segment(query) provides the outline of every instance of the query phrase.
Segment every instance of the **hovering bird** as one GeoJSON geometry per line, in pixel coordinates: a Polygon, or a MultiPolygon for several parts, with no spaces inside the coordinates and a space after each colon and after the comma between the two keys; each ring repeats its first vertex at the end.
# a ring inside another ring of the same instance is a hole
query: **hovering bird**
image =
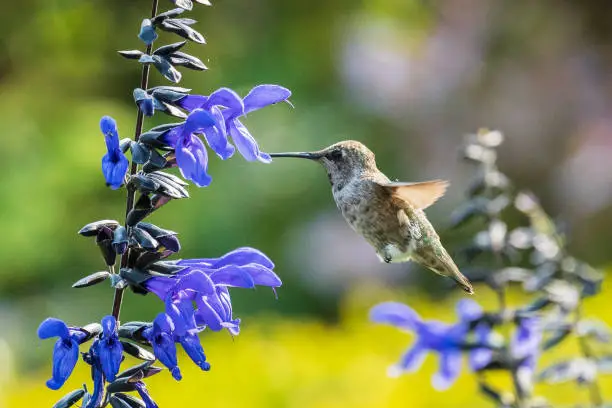
{"type": "Polygon", "coordinates": [[[319,162],[326,169],[331,185],[334,199],[343,216],[350,226],[373,246],[379,258],[386,263],[397,263],[412,260],[423,265],[438,274],[452,278],[469,294],[473,294],[473,288],[470,282],[460,271],[441,243],[438,235],[423,211],[444,194],[448,186],[448,181],[436,180],[413,183],[391,181],[377,168],[374,154],[362,143],[355,141],[342,141],[319,151],[295,153],[271,153],[271,157],[289,157],[309,159],[319,162]]]}

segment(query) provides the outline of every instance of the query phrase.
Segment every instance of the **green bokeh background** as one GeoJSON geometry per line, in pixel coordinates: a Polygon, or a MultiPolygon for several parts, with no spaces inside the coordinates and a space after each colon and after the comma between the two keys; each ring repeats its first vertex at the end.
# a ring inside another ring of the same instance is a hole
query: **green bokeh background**
{"type": "MultiPolygon", "coordinates": [[[[572,253],[599,268],[609,265],[612,234],[612,48],[611,9],[602,1],[373,0],[351,1],[219,0],[212,8],[200,6],[190,14],[209,44],[189,44],[185,50],[201,58],[211,69],[205,73],[184,72],[182,85],[204,95],[224,85],[244,95],[254,84],[277,83],[292,89],[294,109],[284,104],[253,113],[244,121],[265,151],[314,150],[348,138],[364,142],[376,153],[380,168],[393,178],[404,180],[451,179],[451,191],[427,213],[452,251],[466,236],[446,230],[450,212],[461,203],[473,169],[456,159],[464,135],[482,126],[503,130],[508,140],[500,152],[500,167],[522,187],[534,190],[550,213],[568,228],[572,253]]],[[[100,159],[106,150],[97,125],[102,114],[116,117],[122,137],[132,137],[136,113],[130,94],[139,81],[139,65],[119,57],[115,50],[143,48],[136,35],[150,4],[145,0],[26,0],[6,3],[0,16],[0,124],[1,132],[0,193],[0,360],[5,368],[0,375],[0,400],[19,406],[26,400],[6,400],[11,384],[28,384],[38,399],[30,406],[49,406],[58,394],[43,389],[52,345],[37,340],[34,329],[46,316],[57,316],[76,325],[91,322],[110,311],[111,291],[106,285],[78,291],[69,286],[80,277],[103,267],[93,242],[75,234],[86,223],[102,218],[123,219],[125,193],[107,190],[100,172],[100,159]]],[[[401,352],[397,342],[368,366],[367,351],[378,345],[375,338],[358,343],[356,327],[383,338],[391,332],[367,331],[366,310],[390,295],[383,289],[393,284],[406,301],[421,305],[425,315],[441,296],[453,307],[439,281],[417,267],[379,265],[373,253],[345,226],[335,208],[324,173],[313,164],[280,160],[270,165],[247,163],[239,155],[226,162],[210,157],[211,187],[191,190],[192,199],[173,202],[151,218],[152,223],[180,232],[183,257],[218,256],[238,246],[256,246],[274,259],[284,283],[278,302],[265,290],[234,292],[235,312],[262,334],[254,339],[253,353],[266,353],[265,338],[274,345],[307,344],[312,337],[324,351],[326,340],[340,343],[345,329],[347,349],[355,340],[355,358],[385,381],[384,367],[401,352]],[[284,327],[302,336],[275,337],[284,327]],[[355,296],[366,285],[375,295],[355,296]],[[351,313],[341,313],[348,299],[352,299],[351,313]]],[[[156,298],[127,295],[122,319],[152,319],[163,307],[156,298]]],[[[309,406],[362,406],[341,398],[371,380],[350,381],[350,375],[360,364],[350,369],[321,377],[339,381],[344,392],[309,406]]],[[[290,406],[288,383],[257,403],[261,406],[290,406]]],[[[216,366],[223,366],[223,353],[234,353],[232,341],[214,340],[216,366]]],[[[194,387],[204,387],[214,373],[192,373],[194,387]]],[[[317,359],[294,348],[286,359],[317,359]]],[[[144,128],[169,121],[168,117],[157,115],[144,128]]],[[[299,370],[313,369],[296,363],[297,379],[312,378],[299,370]]],[[[274,379],[254,376],[249,387],[274,379]]],[[[388,406],[372,397],[363,406],[388,406]]],[[[175,42],[175,37],[162,32],[161,43],[175,42]]],[[[217,377],[214,390],[222,386],[229,375],[217,377]]],[[[473,392],[474,385],[466,380],[460,388],[473,392]]],[[[419,383],[426,384],[430,375],[418,373],[419,383]]],[[[401,402],[401,387],[397,386],[394,402],[401,402]]],[[[151,84],[164,83],[154,71],[151,84]]],[[[239,348],[245,361],[253,355],[239,348]]],[[[170,8],[171,2],[161,0],[162,9],[170,8]]]]}

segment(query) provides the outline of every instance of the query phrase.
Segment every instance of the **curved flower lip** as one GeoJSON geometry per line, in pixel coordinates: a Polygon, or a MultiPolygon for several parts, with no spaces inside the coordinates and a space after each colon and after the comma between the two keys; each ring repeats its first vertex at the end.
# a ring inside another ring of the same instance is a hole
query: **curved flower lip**
{"type": "Polygon", "coordinates": [[[417,330],[418,324],[422,321],[418,315],[413,309],[406,305],[398,302],[385,302],[373,307],[370,312],[370,320],[376,323],[382,323],[389,324],[395,327],[406,330],[417,330]]]}
{"type": "Polygon", "coordinates": [[[217,269],[227,265],[239,265],[237,266],[247,265],[252,263],[259,264],[269,269],[273,269],[275,265],[264,253],[254,248],[248,247],[240,247],[218,258],[210,258],[188,259],[181,260],[177,262],[180,265],[184,265],[201,266],[205,268],[217,269]]]}
{"type": "Polygon", "coordinates": [[[40,325],[37,332],[40,339],[46,339],[54,337],[59,337],[55,344],[53,354],[53,361],[52,378],[46,383],[49,388],[55,390],[59,389],[65,382],[71,374],[77,362],[79,353],[79,344],[83,342],[87,339],[87,334],[82,331],[78,328],[70,328],[61,320],[54,318],[46,318],[40,325]]]}

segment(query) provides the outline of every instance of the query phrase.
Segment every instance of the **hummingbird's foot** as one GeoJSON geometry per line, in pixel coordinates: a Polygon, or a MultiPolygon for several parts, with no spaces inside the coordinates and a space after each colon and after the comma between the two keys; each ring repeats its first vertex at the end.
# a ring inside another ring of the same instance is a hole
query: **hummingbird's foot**
{"type": "Polygon", "coordinates": [[[388,255],[386,255],[383,257],[383,261],[386,263],[391,263],[392,259],[393,259],[392,256],[388,255]]]}

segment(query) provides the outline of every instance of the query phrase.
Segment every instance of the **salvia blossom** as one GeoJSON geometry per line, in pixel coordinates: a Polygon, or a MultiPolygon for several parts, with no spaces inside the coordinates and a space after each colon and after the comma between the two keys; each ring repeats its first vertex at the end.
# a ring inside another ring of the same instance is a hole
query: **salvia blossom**
{"type": "Polygon", "coordinates": [[[182,377],[178,366],[175,343],[172,334],[174,328],[174,324],[168,315],[164,313],[160,313],[154,320],[152,325],[143,331],[143,337],[147,339],[153,348],[156,358],[170,370],[172,375],[176,380],[180,380],[182,377]]]}
{"type": "Polygon", "coordinates": [[[92,346],[100,362],[101,368],[105,376],[108,381],[114,381],[116,375],[119,371],[119,367],[122,360],[123,348],[117,333],[116,320],[113,316],[107,316],[102,319],[102,327],[103,331],[99,339],[95,340],[92,346]]]}
{"type": "Polygon", "coordinates": [[[461,370],[461,354],[466,341],[466,337],[469,331],[469,323],[479,317],[482,313],[481,309],[474,301],[464,300],[457,303],[457,310],[460,320],[457,324],[451,325],[436,321],[423,321],[414,310],[405,304],[394,302],[386,302],[373,307],[370,313],[370,319],[377,323],[386,323],[403,330],[411,331],[416,334],[417,339],[411,348],[403,355],[398,363],[390,369],[390,375],[396,376],[404,372],[413,372],[420,367],[428,351],[432,351],[438,354],[440,358],[440,370],[434,375],[432,383],[437,390],[447,389],[456,380],[461,370]]]}
{"type": "Polygon", "coordinates": [[[101,130],[105,137],[107,152],[102,159],[102,171],[106,180],[106,184],[113,189],[117,189],[123,184],[124,178],[128,168],[129,162],[123,153],[120,148],[117,127],[115,120],[108,116],[104,116],[101,120],[100,125],[101,130]]]}
{"type": "Polygon", "coordinates": [[[257,285],[275,288],[281,286],[281,281],[272,270],[274,266],[271,260],[258,250],[251,248],[239,248],[219,258],[181,260],[175,263],[185,268],[174,275],[153,277],[144,282],[144,287],[162,299],[166,305],[166,313],[159,314],[151,327],[143,334],[151,343],[159,360],[170,369],[175,379],[180,379],[180,372],[177,367],[175,342],[179,342],[192,360],[203,370],[207,370],[211,367],[207,362],[197,334],[206,328],[216,331],[226,329],[233,335],[239,334],[240,320],[233,317],[231,301],[228,287],[253,288],[257,285]],[[196,305],[196,309],[191,305],[194,301],[196,305]]]}
{"type": "Polygon", "coordinates": [[[207,173],[208,161],[208,157],[206,149],[203,143],[197,136],[198,133],[203,133],[207,128],[211,128],[215,123],[214,119],[204,109],[196,109],[190,113],[185,122],[169,131],[166,136],[166,142],[175,148],[176,163],[185,179],[193,181],[197,186],[201,187],[209,185],[212,179],[207,173]]]}
{"type": "Polygon", "coordinates": [[[51,389],[57,390],[63,385],[73,371],[79,356],[79,345],[88,339],[88,333],[80,328],[74,327],[69,327],[61,320],[54,318],[46,318],[40,325],[38,329],[38,335],[40,339],[46,339],[54,337],[58,337],[53,352],[53,363],[52,378],[45,383],[51,389]]]}
{"type": "Polygon", "coordinates": [[[244,106],[244,112],[230,109],[223,112],[227,133],[231,136],[233,141],[241,155],[248,161],[253,161],[257,160],[266,163],[271,162],[271,157],[266,153],[261,152],[255,140],[246,127],[241,122],[239,118],[251,112],[273,104],[288,100],[292,93],[287,89],[277,85],[260,85],[253,88],[243,100],[244,106]]]}
{"type": "Polygon", "coordinates": [[[249,161],[260,161],[268,164],[271,160],[269,155],[260,151],[257,143],[244,125],[238,119],[251,112],[280,102],[287,101],[291,94],[290,90],[278,85],[260,85],[254,87],[243,100],[232,90],[225,88],[220,88],[209,96],[195,95],[188,95],[177,102],[178,106],[189,111],[196,109],[203,109],[210,113],[215,119],[216,123],[215,127],[207,129],[205,136],[209,145],[223,160],[232,156],[235,148],[228,142],[228,134],[232,139],[233,143],[244,158],[249,161]]]}
{"type": "Polygon", "coordinates": [[[535,369],[540,350],[539,349],[542,338],[542,330],[540,326],[540,319],[536,316],[520,317],[520,319],[510,345],[510,350],[512,357],[516,360],[518,367],[518,371],[526,375],[531,376],[535,369]]]}
{"type": "MultiPolygon", "coordinates": [[[[240,319],[234,317],[229,288],[281,287],[281,281],[273,270],[274,264],[260,251],[250,248],[239,248],[219,258],[168,260],[181,249],[177,233],[144,221],[147,217],[173,200],[188,198],[187,180],[200,187],[209,185],[212,179],[208,173],[208,148],[225,161],[238,150],[248,161],[270,162],[270,156],[261,152],[255,140],[239,120],[251,111],[286,100],[292,93],[277,85],[257,86],[243,99],[231,89],[223,87],[207,95],[190,95],[190,89],[174,86],[142,86],[133,90],[133,98],[138,108],[135,138],[120,140],[115,120],[108,116],[101,117],[100,126],[108,150],[102,158],[102,172],[108,186],[114,190],[127,183],[127,211],[124,223],[109,218],[91,222],[79,230],[81,236],[94,237],[106,267],[82,277],[73,284],[73,288],[84,288],[107,281],[115,291],[112,315],[103,317],[101,324],[95,323],[82,327],[69,327],[61,320],[50,318],[41,323],[37,333],[41,339],[57,337],[53,353],[53,372],[47,386],[59,390],[71,374],[80,355],[91,368],[93,388],[84,386],[65,395],[55,406],[68,407],[77,404],[85,408],[99,408],[103,406],[157,408],[142,380],[165,370],[153,364],[157,361],[168,368],[174,379],[180,380],[182,376],[178,365],[177,344],[181,345],[187,355],[203,372],[211,369],[198,334],[207,329],[214,331],[228,330],[232,336],[240,333],[240,319]],[[123,291],[128,288],[141,296],[152,292],[162,300],[164,309],[152,322],[131,321],[118,323],[123,291]],[[156,110],[185,120],[181,123],[164,123],[143,132],[144,117],[153,116],[156,110]],[[120,371],[125,355],[141,359],[141,363],[120,371]],[[183,179],[165,170],[177,166],[183,179]],[[88,351],[79,353],[79,346],[91,340],[88,351]],[[129,176],[130,162],[124,153],[129,150],[132,164],[129,176]],[[137,392],[141,399],[129,395],[125,392],[137,392]]],[[[157,12],[158,2],[153,2],[153,16],[143,20],[138,36],[147,46],[146,51],[124,50],[118,53],[126,58],[148,65],[142,72],[142,84],[148,84],[149,65],[174,84],[183,78],[177,67],[201,71],[207,69],[200,59],[181,50],[187,41],[204,44],[205,38],[192,27],[196,20],[177,17],[194,6],[194,0],[172,0],[179,9],[157,12]],[[153,43],[158,37],[157,29],[177,35],[183,40],[154,48],[153,43]]],[[[195,0],[199,4],[211,5],[207,0],[195,0]]]]}

